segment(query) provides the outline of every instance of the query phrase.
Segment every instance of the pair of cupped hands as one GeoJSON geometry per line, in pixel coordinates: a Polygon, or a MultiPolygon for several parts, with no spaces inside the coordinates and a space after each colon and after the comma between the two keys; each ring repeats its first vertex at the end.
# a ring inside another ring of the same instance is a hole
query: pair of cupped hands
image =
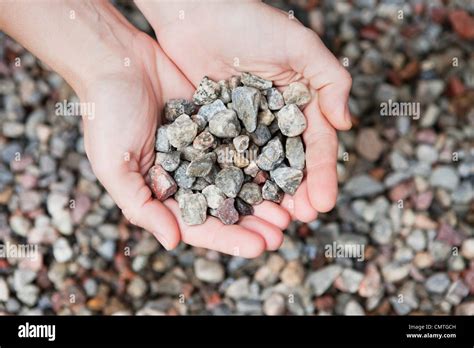
{"type": "Polygon", "coordinates": [[[191,245],[247,258],[256,257],[266,250],[278,250],[283,240],[283,231],[293,218],[307,223],[317,218],[318,212],[327,212],[334,207],[337,194],[337,131],[351,128],[348,100],[351,83],[351,77],[313,31],[305,27],[289,14],[257,1],[227,2],[218,1],[200,5],[196,3],[167,17],[146,7],[148,2],[138,3],[155,31],[158,42],[137,30],[130,48],[129,65],[119,72],[103,76],[86,87],[85,98],[94,101],[97,117],[89,120],[84,118],[85,148],[95,173],[130,222],[152,232],[166,249],[174,249],[181,241],[191,245]],[[209,217],[203,225],[187,226],[181,218],[177,202],[173,198],[162,202],[154,198],[144,179],[155,158],[155,131],[163,120],[161,112],[166,101],[172,98],[191,98],[202,77],[206,75],[215,80],[225,79],[245,71],[251,72],[270,80],[283,89],[292,82],[301,81],[310,87],[314,99],[303,109],[309,125],[303,135],[306,148],[306,166],[305,179],[294,196],[286,195],[281,205],[266,201],[254,207],[255,215],[242,217],[237,225],[223,225],[217,218],[209,217]]]}

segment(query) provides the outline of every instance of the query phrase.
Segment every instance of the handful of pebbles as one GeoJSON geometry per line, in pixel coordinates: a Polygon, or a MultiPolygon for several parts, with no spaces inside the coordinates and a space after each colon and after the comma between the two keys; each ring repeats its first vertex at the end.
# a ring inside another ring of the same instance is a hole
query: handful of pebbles
{"type": "Polygon", "coordinates": [[[307,87],[299,82],[292,82],[282,94],[271,82],[249,72],[216,82],[207,77],[203,78],[193,96],[193,100],[171,99],[165,104],[164,115],[168,123],[157,128],[155,148],[157,152],[154,166],[149,170],[147,181],[157,199],[163,201],[172,196],[178,201],[183,220],[189,225],[198,225],[204,223],[208,214],[217,217],[225,224],[235,224],[241,216],[253,214],[253,206],[267,200],[280,203],[285,193],[293,195],[302,182],[305,163],[304,145],[300,136],[307,126],[305,117],[300,109],[310,101],[311,95],[307,87]]]}

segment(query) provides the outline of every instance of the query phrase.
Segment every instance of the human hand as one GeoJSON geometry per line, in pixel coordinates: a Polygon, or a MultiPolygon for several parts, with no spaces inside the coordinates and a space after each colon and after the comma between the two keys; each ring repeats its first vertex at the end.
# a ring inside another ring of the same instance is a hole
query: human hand
{"type": "Polygon", "coordinates": [[[187,226],[181,219],[178,205],[172,198],[162,203],[153,198],[144,178],[154,161],[154,138],[164,101],[173,98],[190,98],[194,90],[192,86],[163,52],[155,41],[129,24],[117,10],[107,1],[90,2],[69,0],[58,3],[52,0],[32,4],[28,2],[0,2],[0,27],[65,78],[77,93],[83,103],[93,104],[94,114],[84,116],[84,137],[86,151],[96,175],[130,221],[154,234],[168,250],[173,248],[182,240],[186,243],[244,257],[256,257],[266,249],[276,249],[282,242],[282,229],[286,228],[290,217],[262,204],[255,209],[255,215],[242,218],[239,225],[225,226],[215,218],[208,218],[205,224],[198,226],[187,226]],[[260,217],[277,215],[271,225],[260,217]]]}
{"type": "Polygon", "coordinates": [[[132,67],[102,76],[87,87],[84,99],[94,103],[97,116],[92,119],[84,118],[85,148],[95,173],[104,186],[130,221],[153,233],[167,249],[174,248],[181,239],[186,243],[244,257],[255,257],[265,250],[278,248],[282,240],[282,229],[286,227],[290,219],[284,215],[272,223],[265,221],[265,215],[282,215],[278,207],[273,207],[268,203],[255,208],[255,216],[244,216],[237,226],[224,226],[217,218],[209,217],[203,225],[195,226],[187,226],[182,220],[177,202],[170,198],[163,203],[152,197],[152,192],[143,180],[155,160],[155,130],[162,120],[158,116],[163,109],[165,101],[172,98],[191,98],[194,90],[191,85],[160,49],[156,42],[144,34],[138,34],[133,41],[131,51],[135,53],[129,56],[132,67]]]}
{"type": "Polygon", "coordinates": [[[337,194],[337,176],[336,172],[337,140],[335,129],[346,130],[352,126],[347,104],[351,83],[350,76],[312,30],[306,28],[287,14],[257,1],[227,2],[223,1],[179,2],[156,2],[136,0],[137,4],[154,28],[161,46],[166,53],[196,87],[203,75],[207,75],[215,80],[225,79],[232,75],[247,71],[274,81],[277,86],[284,88],[291,82],[300,81],[309,85],[314,97],[304,110],[309,126],[302,135],[306,146],[306,177],[293,197],[286,195],[282,204],[294,218],[308,222],[317,218],[317,212],[326,212],[333,208],[337,194]]]}

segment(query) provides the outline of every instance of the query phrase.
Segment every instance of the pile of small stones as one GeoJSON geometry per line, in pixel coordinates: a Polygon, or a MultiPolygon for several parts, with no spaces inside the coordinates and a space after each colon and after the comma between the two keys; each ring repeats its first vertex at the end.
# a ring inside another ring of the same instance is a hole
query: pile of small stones
{"type": "Polygon", "coordinates": [[[149,171],[147,180],[155,196],[162,201],[173,196],[178,201],[183,220],[189,225],[198,225],[204,223],[208,214],[217,217],[225,224],[235,224],[240,216],[253,214],[253,205],[260,204],[264,200],[280,203],[285,193],[293,195],[302,182],[305,163],[304,145],[301,136],[307,126],[305,117],[301,110],[312,98],[307,86],[299,82],[293,82],[282,93],[269,81],[245,71],[241,76],[233,76],[229,79],[216,82],[206,77],[202,79],[191,101],[184,99],[172,99],[165,104],[164,117],[168,122],[157,129],[155,149],[157,150],[155,164],[149,171]]]}

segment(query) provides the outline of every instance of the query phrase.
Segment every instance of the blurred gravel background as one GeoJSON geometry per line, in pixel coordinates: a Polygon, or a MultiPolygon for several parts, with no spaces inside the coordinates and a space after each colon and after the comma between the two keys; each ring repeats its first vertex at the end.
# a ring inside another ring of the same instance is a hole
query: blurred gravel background
{"type": "MultiPolygon", "coordinates": [[[[285,242],[279,251],[268,253],[253,261],[182,245],[171,253],[162,249],[150,234],[129,225],[93,175],[84,151],[80,118],[55,116],[55,103],[62,100],[78,101],[70,87],[59,77],[12,40],[0,33],[0,244],[38,244],[41,256],[34,260],[0,257],[0,314],[290,314],[347,314],[443,314],[474,315],[474,26],[474,1],[387,1],[365,0],[341,1],[268,1],[286,11],[292,11],[298,19],[321,35],[327,45],[342,61],[347,57],[353,82],[350,104],[355,127],[341,135],[338,167],[340,190],[337,208],[309,224],[293,223],[286,233],[285,242]],[[390,100],[420,102],[421,116],[418,120],[407,117],[380,117],[380,103],[390,100]],[[354,243],[365,247],[365,260],[325,257],[325,245],[354,243]],[[21,67],[15,67],[16,57],[21,57],[21,67]],[[71,199],[76,207],[70,210],[71,199]]],[[[139,12],[128,2],[119,2],[119,7],[136,26],[149,32],[149,27],[139,12]]]]}

